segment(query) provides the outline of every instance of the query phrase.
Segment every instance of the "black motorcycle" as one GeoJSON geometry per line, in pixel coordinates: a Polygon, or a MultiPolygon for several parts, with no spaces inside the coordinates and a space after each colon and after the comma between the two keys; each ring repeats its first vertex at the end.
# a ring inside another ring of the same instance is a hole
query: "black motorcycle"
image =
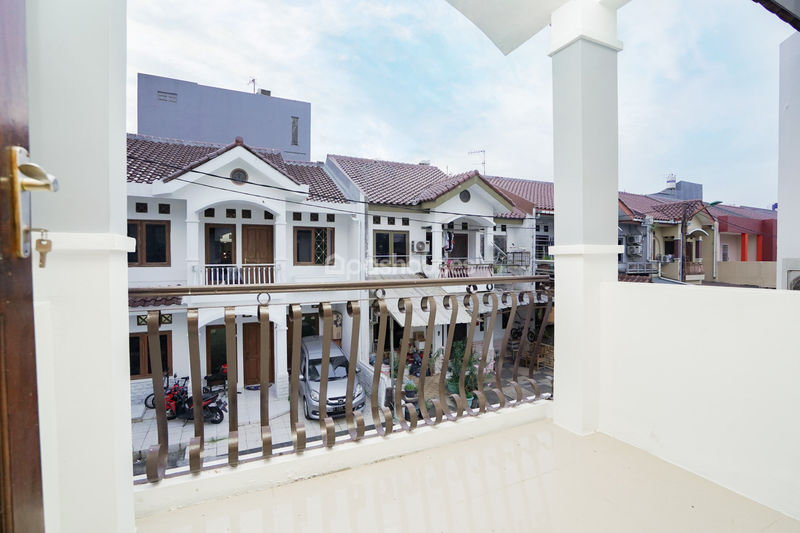
{"type": "MultiPolygon", "coordinates": [[[[167,419],[173,419],[177,417],[189,420],[194,420],[193,398],[185,391],[179,391],[170,399],[166,403],[166,411],[167,419]]],[[[227,403],[219,398],[219,392],[204,392],[202,395],[203,412],[205,421],[209,421],[214,424],[220,424],[224,419],[224,415],[223,411],[227,412],[227,403]]]]}

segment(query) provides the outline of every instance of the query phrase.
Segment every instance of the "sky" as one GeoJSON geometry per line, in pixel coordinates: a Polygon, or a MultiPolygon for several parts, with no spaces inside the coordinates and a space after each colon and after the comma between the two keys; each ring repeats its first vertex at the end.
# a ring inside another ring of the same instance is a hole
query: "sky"
{"type": "MultiPolygon", "coordinates": [[[[329,153],[411,162],[426,160],[450,173],[482,168],[483,156],[467,152],[485,150],[486,174],[553,181],[551,58],[549,27],[506,57],[470,22],[443,0],[321,0],[159,1],[128,0],[127,131],[136,133],[136,74],[140,72],[176,78],[234,90],[251,91],[250,78],[274,96],[312,102],[311,160],[324,160],[329,153]]],[[[751,0],[634,0],[618,12],[618,33],[625,46],[619,57],[620,190],[647,194],[664,188],[666,174],[704,184],[704,200],[768,208],[777,198],[778,47],[794,30],[751,0]]]]}

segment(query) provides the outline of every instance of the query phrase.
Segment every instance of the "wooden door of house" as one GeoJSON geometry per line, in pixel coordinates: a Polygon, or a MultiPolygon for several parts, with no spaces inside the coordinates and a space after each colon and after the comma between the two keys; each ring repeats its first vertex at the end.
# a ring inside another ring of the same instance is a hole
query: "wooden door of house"
{"type": "Polygon", "coordinates": [[[242,276],[246,283],[264,284],[274,282],[272,264],[274,260],[273,233],[273,227],[264,225],[242,225],[242,276]]]}
{"type": "MultiPolygon", "coordinates": [[[[244,384],[249,385],[258,384],[260,380],[260,323],[245,323],[243,326],[243,348],[244,384]]],[[[270,330],[270,336],[269,340],[270,352],[270,383],[274,383],[275,362],[274,351],[274,340],[270,330]]]]}
{"type": "Polygon", "coordinates": [[[7,179],[11,174],[10,146],[28,147],[27,73],[25,39],[25,0],[0,0],[0,177],[4,177],[0,184],[0,533],[36,533],[44,531],[36,365],[35,354],[31,258],[18,258],[11,245],[13,229],[10,187],[7,179]]]}

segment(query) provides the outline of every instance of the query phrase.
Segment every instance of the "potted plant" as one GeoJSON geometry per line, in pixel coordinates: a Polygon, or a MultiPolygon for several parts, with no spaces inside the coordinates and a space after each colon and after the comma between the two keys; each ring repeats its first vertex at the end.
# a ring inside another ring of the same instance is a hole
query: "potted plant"
{"type": "Polygon", "coordinates": [[[407,399],[411,399],[417,397],[417,388],[415,384],[411,381],[407,381],[404,385],[405,396],[407,399]]]}
{"type": "MultiPolygon", "coordinates": [[[[465,357],[466,341],[462,340],[453,343],[450,359],[448,363],[448,370],[447,387],[450,392],[459,393],[459,380],[461,368],[465,357]]],[[[478,388],[478,356],[476,352],[472,351],[469,355],[465,375],[465,390],[467,402],[471,405],[474,398],[473,392],[478,388]]]]}

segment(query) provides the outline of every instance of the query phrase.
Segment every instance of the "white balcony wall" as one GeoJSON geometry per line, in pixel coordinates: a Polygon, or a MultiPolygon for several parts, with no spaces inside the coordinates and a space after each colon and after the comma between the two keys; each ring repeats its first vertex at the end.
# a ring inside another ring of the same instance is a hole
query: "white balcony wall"
{"type": "MultiPolygon", "coordinates": [[[[287,262],[281,266],[280,281],[290,283],[329,281],[346,281],[362,279],[363,267],[359,256],[361,247],[357,234],[359,225],[358,214],[355,219],[351,214],[327,210],[321,206],[310,206],[287,206],[285,232],[285,250],[281,250],[287,262]],[[298,265],[294,264],[295,242],[295,228],[334,228],[334,265],[298,265]],[[328,213],[335,217],[334,223],[326,221],[328,213]],[[301,220],[294,220],[293,213],[300,213],[301,220]],[[318,221],[311,221],[311,214],[318,214],[318,221]]],[[[336,209],[344,209],[346,204],[337,204],[336,209]]]]}
{"type": "Polygon", "coordinates": [[[127,199],[127,221],[146,220],[160,221],[165,220],[170,222],[170,266],[129,267],[128,274],[130,287],[187,284],[186,263],[186,201],[161,198],[130,196],[127,199]],[[136,203],[147,203],[147,213],[136,213],[136,203]],[[170,214],[159,214],[159,204],[165,204],[170,206],[170,214]]]}
{"type": "Polygon", "coordinates": [[[797,355],[796,325],[800,320],[800,293],[749,289],[609,283],[603,289],[606,312],[598,316],[607,331],[620,332],[618,324],[625,323],[624,334],[610,334],[595,345],[603,347],[599,423],[599,430],[793,517],[800,517],[800,421],[796,415],[800,399],[800,388],[796,383],[800,370],[800,359],[797,355]],[[631,313],[630,309],[647,309],[645,313],[631,313]],[[674,324],[665,330],[663,324],[674,324]]]}

